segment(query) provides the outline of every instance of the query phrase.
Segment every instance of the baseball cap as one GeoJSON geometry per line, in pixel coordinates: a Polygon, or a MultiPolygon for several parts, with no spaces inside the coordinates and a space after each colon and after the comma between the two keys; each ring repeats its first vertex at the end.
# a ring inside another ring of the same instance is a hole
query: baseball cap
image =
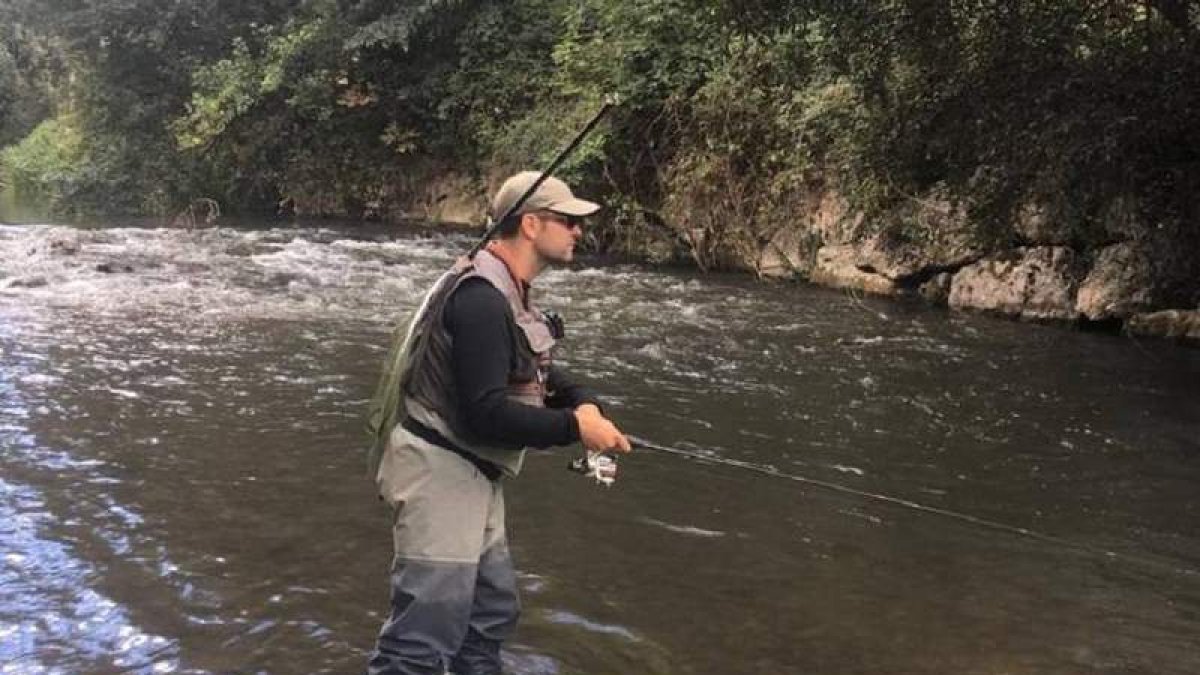
{"type": "MultiPolygon", "coordinates": [[[[575,197],[568,185],[560,179],[548,177],[522,205],[516,214],[522,214],[537,211],[549,211],[563,215],[581,217],[592,215],[602,208],[599,204],[575,197]]],[[[504,182],[493,198],[490,209],[492,218],[497,220],[504,216],[511,207],[536,181],[541,174],[537,171],[523,171],[512,176],[504,182]]]]}

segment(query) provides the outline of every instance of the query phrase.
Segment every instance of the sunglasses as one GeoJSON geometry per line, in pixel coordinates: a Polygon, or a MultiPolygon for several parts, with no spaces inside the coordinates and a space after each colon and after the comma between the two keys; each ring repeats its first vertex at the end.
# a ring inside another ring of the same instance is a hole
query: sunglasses
{"type": "Polygon", "coordinates": [[[581,228],[583,224],[583,218],[576,216],[571,216],[548,211],[538,214],[539,218],[554,221],[559,223],[568,229],[581,228]]]}

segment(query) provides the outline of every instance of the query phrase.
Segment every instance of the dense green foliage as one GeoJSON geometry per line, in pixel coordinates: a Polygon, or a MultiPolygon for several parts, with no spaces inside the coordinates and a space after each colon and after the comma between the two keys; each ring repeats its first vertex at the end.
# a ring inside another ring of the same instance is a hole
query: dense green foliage
{"type": "Polygon", "coordinates": [[[0,148],[19,141],[44,119],[51,115],[50,102],[56,76],[63,71],[56,59],[58,55],[51,42],[10,17],[0,2],[0,148]]]}
{"type": "Polygon", "coordinates": [[[1159,227],[1194,234],[1200,203],[1200,7],[1189,1],[1014,0],[827,2],[820,1],[564,0],[274,0],[270,2],[0,0],[6,27],[0,34],[0,144],[34,133],[7,156],[8,170],[70,210],[169,212],[197,197],[214,197],[229,210],[263,211],[289,196],[309,212],[350,215],[398,212],[432,179],[450,172],[469,175],[481,185],[514,168],[539,165],[589,116],[606,93],[620,93],[625,105],[565,170],[615,207],[598,244],[635,250],[664,237],[687,243],[700,264],[720,265],[728,251],[761,246],[821,194],[835,191],[866,217],[864,228],[888,228],[908,238],[931,236],[918,212],[930,200],[951,204],[984,239],[1019,242],[1014,224],[1033,213],[1066,226],[1073,240],[1088,245],[1159,227]],[[68,134],[51,159],[33,160],[56,130],[68,134]],[[32,111],[55,121],[33,132],[32,111]]]}
{"type": "Polygon", "coordinates": [[[78,169],[87,162],[82,153],[80,134],[72,119],[60,118],[43,121],[19,144],[6,148],[0,155],[0,160],[5,164],[7,180],[22,193],[56,206],[60,199],[74,194],[79,178],[78,169]]]}

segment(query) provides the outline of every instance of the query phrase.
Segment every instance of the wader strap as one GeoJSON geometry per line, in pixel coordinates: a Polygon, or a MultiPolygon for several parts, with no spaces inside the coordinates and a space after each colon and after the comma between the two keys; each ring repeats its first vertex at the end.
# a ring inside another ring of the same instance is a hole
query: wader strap
{"type": "Polygon", "coordinates": [[[471,453],[457,446],[436,430],[425,425],[407,415],[401,422],[401,426],[414,435],[431,444],[442,448],[458,455],[469,462],[489,480],[494,482],[500,478],[502,471],[498,466],[471,453]]]}

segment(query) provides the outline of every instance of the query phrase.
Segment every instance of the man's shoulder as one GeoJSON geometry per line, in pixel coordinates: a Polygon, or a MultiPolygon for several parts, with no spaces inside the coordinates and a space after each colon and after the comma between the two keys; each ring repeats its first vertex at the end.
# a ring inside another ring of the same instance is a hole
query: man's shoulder
{"type": "Polygon", "coordinates": [[[446,326],[452,329],[456,326],[477,325],[481,323],[502,320],[509,315],[510,311],[507,301],[502,292],[484,278],[472,277],[463,281],[453,292],[447,302],[446,309],[446,326]]]}
{"type": "Polygon", "coordinates": [[[502,307],[508,306],[502,291],[485,278],[478,276],[471,276],[461,282],[452,295],[452,299],[460,303],[465,302],[478,303],[486,305],[498,305],[502,307]]]}

